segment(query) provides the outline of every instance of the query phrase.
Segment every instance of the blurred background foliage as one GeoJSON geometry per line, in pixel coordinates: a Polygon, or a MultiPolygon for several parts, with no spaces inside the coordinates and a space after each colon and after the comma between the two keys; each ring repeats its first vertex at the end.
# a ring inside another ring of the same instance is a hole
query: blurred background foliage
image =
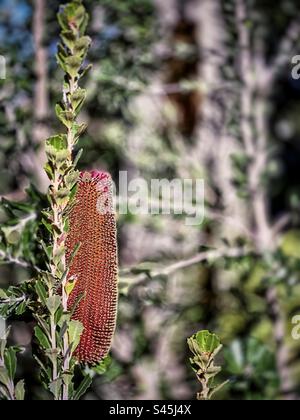
{"type": "MultiPolygon", "coordinates": [[[[105,374],[95,376],[91,390],[85,395],[85,399],[194,399],[199,386],[188,363],[187,338],[199,329],[210,329],[219,335],[224,346],[221,380],[231,379],[218,396],[224,399],[271,399],[300,397],[300,342],[291,338],[291,316],[300,313],[300,194],[298,169],[300,162],[300,82],[291,78],[291,57],[300,51],[299,36],[292,37],[293,42],[285,44],[289,58],[280,66],[265,100],[264,120],[268,143],[264,151],[267,156],[260,180],[267,198],[268,218],[276,231],[272,237],[276,248],[259,250],[252,243],[257,229],[249,213],[249,160],[241,141],[240,127],[246,116],[241,114],[238,98],[246,93],[237,68],[240,54],[236,13],[238,1],[226,0],[85,0],[90,16],[89,34],[94,41],[88,58],[94,67],[84,80],[89,95],[81,117],[89,126],[79,146],[84,149],[78,168],[109,170],[117,184],[119,170],[128,171],[129,179],[139,176],[149,181],[154,178],[204,178],[206,183],[206,218],[201,226],[186,226],[183,217],[165,216],[119,215],[120,295],[118,324],[111,355],[111,365],[105,374]],[[221,251],[218,260],[209,260],[167,273],[162,269],[177,261],[183,261],[211,248],[221,251]],[[226,249],[242,250],[236,257],[226,257],[226,249]],[[210,76],[209,63],[214,66],[210,76]],[[250,252],[242,252],[249,246],[250,252]]],[[[40,211],[45,205],[45,180],[41,171],[43,160],[43,139],[58,129],[53,107],[60,98],[62,75],[56,64],[55,54],[59,31],[56,16],[60,1],[0,0],[0,53],[7,60],[7,78],[0,81],[0,193],[3,198],[1,206],[0,287],[18,286],[33,277],[36,267],[42,266],[40,245],[36,239],[40,211]]],[[[248,18],[241,23],[249,32],[254,61],[261,49],[270,68],[288,29],[299,16],[299,3],[295,0],[248,0],[248,18]]],[[[43,398],[43,391],[37,384],[36,367],[31,357],[32,320],[26,314],[7,319],[12,326],[10,342],[26,349],[18,355],[18,377],[25,377],[28,398],[43,398]]]]}

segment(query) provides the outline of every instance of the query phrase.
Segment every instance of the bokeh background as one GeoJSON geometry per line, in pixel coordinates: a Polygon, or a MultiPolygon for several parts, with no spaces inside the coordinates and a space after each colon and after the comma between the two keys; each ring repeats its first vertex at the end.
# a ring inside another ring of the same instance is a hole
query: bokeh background
{"type": "MultiPolygon", "coordinates": [[[[217,396],[223,399],[300,399],[300,341],[292,338],[292,318],[300,312],[300,81],[292,77],[292,57],[300,53],[300,4],[296,0],[93,0],[85,0],[90,16],[89,35],[94,39],[88,59],[94,66],[85,79],[88,96],[81,118],[89,125],[80,145],[84,149],[79,168],[109,170],[117,184],[119,170],[128,171],[129,178],[205,178],[206,218],[201,226],[186,226],[185,217],[161,215],[154,216],[120,215],[118,219],[120,274],[120,296],[117,329],[111,354],[111,366],[105,374],[95,376],[92,387],[84,399],[194,399],[199,386],[190,365],[186,339],[199,329],[210,329],[219,335],[224,345],[220,362],[223,368],[222,377],[231,381],[217,396]]],[[[1,209],[0,286],[17,285],[33,276],[32,264],[38,263],[41,253],[36,238],[36,213],[48,184],[42,169],[44,158],[43,141],[50,135],[60,130],[53,109],[61,94],[62,74],[56,64],[55,55],[59,31],[55,16],[61,2],[54,0],[0,0],[0,54],[6,58],[7,78],[0,81],[0,194],[3,199],[1,209]],[[18,220],[9,220],[5,207],[5,198],[19,202],[18,220]],[[26,198],[25,190],[31,183],[30,198],[26,198]]],[[[31,357],[31,319],[14,317],[6,321],[13,326],[10,341],[26,347],[19,357],[18,376],[25,377],[28,387],[27,399],[43,399],[43,391],[38,385],[36,367],[31,357]]]]}

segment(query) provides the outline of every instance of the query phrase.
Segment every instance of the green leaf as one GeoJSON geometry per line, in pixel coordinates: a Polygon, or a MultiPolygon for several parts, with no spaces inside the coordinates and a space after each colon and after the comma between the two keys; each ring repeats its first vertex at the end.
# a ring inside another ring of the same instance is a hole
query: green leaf
{"type": "Polygon", "coordinates": [[[109,355],[104,358],[96,365],[92,367],[92,370],[98,374],[99,375],[101,375],[105,373],[111,365],[112,363],[112,359],[110,355],[109,355]]]}
{"type": "Polygon", "coordinates": [[[7,340],[2,338],[1,340],[0,338],[0,358],[2,359],[4,358],[4,354],[7,342],[7,340]]]}
{"type": "Polygon", "coordinates": [[[58,336],[57,342],[59,343],[62,342],[63,337],[67,331],[68,329],[68,322],[65,320],[62,325],[59,333],[58,336]]]}
{"type": "Polygon", "coordinates": [[[76,39],[76,37],[73,31],[71,30],[63,30],[60,35],[62,40],[67,47],[73,52],[74,47],[76,39]]]}
{"type": "Polygon", "coordinates": [[[15,314],[18,316],[19,316],[25,313],[27,308],[27,305],[25,301],[24,301],[19,304],[18,305],[15,310],[15,314]]]}
{"type": "Polygon", "coordinates": [[[208,331],[201,331],[196,334],[196,340],[200,348],[203,352],[212,353],[221,345],[219,337],[215,334],[208,331]]]}
{"type": "Polygon", "coordinates": [[[74,167],[76,167],[82,155],[83,151],[82,147],[77,153],[74,159],[73,163],[74,167]]]}
{"type": "Polygon", "coordinates": [[[75,118],[75,116],[72,112],[68,111],[62,110],[59,105],[56,105],[56,111],[57,115],[60,120],[67,128],[71,128],[75,118]]]}
{"type": "Polygon", "coordinates": [[[43,218],[41,222],[44,225],[48,232],[52,234],[53,230],[52,228],[52,224],[47,221],[47,220],[43,218]]]}
{"type": "Polygon", "coordinates": [[[81,69],[79,75],[80,73],[80,78],[84,77],[91,69],[93,66],[92,64],[88,64],[88,65],[81,69]]]}
{"type": "Polygon", "coordinates": [[[12,399],[11,398],[11,397],[8,391],[7,387],[0,385],[0,397],[2,393],[2,396],[8,400],[12,399]]]}
{"type": "Polygon", "coordinates": [[[15,396],[16,400],[24,400],[25,393],[24,380],[21,380],[16,384],[15,389],[15,396]]]}
{"type": "Polygon", "coordinates": [[[280,248],[282,252],[285,256],[290,257],[297,259],[300,259],[299,246],[300,248],[300,231],[298,230],[290,230],[282,236],[281,241],[280,248]]]}
{"type": "Polygon", "coordinates": [[[0,289],[0,299],[7,299],[8,296],[7,295],[3,289],[0,289]]]}
{"type": "Polygon", "coordinates": [[[224,356],[227,368],[228,371],[233,374],[236,375],[242,374],[245,368],[245,357],[241,341],[237,340],[234,340],[232,344],[231,342],[230,348],[225,350],[224,356]]]}
{"type": "Polygon", "coordinates": [[[51,379],[51,375],[47,373],[49,372],[48,371],[44,364],[43,364],[39,358],[35,355],[33,355],[33,357],[41,369],[45,374],[48,378],[49,380],[51,379]]]}
{"type": "Polygon", "coordinates": [[[213,399],[211,398],[218,392],[226,385],[231,381],[227,380],[225,381],[211,390],[209,394],[209,399],[213,399]]]}
{"type": "MultiPolygon", "coordinates": [[[[39,325],[48,338],[49,340],[50,338],[50,326],[48,325],[46,320],[45,320],[40,316],[36,314],[35,313],[35,317],[38,322],[41,325],[39,325]]],[[[46,307],[46,304],[45,305],[46,307]]]]}
{"type": "Polygon", "coordinates": [[[191,351],[195,353],[195,354],[200,353],[206,353],[211,354],[221,345],[219,337],[217,335],[206,330],[202,330],[204,331],[200,331],[192,336],[188,341],[191,351]]]}
{"type": "Polygon", "coordinates": [[[46,146],[50,146],[54,148],[57,151],[63,150],[68,148],[67,136],[62,134],[58,135],[56,135],[51,137],[46,140],[46,146]]]}
{"type": "Polygon", "coordinates": [[[88,36],[83,36],[76,41],[74,48],[74,52],[77,56],[77,53],[81,58],[82,59],[86,55],[91,43],[91,38],[88,36]]]}
{"type": "Polygon", "coordinates": [[[79,171],[76,170],[75,172],[74,170],[65,176],[65,183],[69,190],[68,191],[68,196],[70,193],[70,191],[74,186],[77,182],[79,178],[79,171]]]}
{"type": "Polygon", "coordinates": [[[69,297],[73,290],[76,284],[76,279],[71,279],[69,280],[68,280],[65,286],[65,291],[68,297],[69,297]]]}
{"type": "Polygon", "coordinates": [[[0,383],[4,384],[5,386],[9,386],[10,379],[8,375],[8,373],[6,369],[4,367],[0,366],[0,383]]]}
{"type": "Polygon", "coordinates": [[[71,95],[70,99],[73,109],[78,113],[86,97],[86,90],[84,89],[79,88],[71,95]]]}
{"type": "Polygon", "coordinates": [[[76,309],[83,298],[84,298],[85,294],[83,291],[82,293],[81,293],[77,296],[75,301],[73,305],[71,306],[70,311],[71,316],[73,316],[75,312],[76,309]]]}
{"type": "Polygon", "coordinates": [[[83,20],[81,24],[80,25],[80,35],[83,35],[85,32],[88,24],[89,18],[88,14],[86,12],[83,20]]]}
{"type": "Polygon", "coordinates": [[[32,205],[30,204],[13,201],[7,200],[7,199],[3,197],[1,200],[1,205],[2,203],[3,207],[8,207],[12,210],[17,210],[23,212],[28,213],[32,212],[32,205]]]}
{"type": "Polygon", "coordinates": [[[60,6],[61,8],[60,12],[57,14],[57,18],[60,25],[63,30],[68,30],[69,28],[67,19],[65,14],[61,11],[63,7],[64,6],[60,6]]]}
{"type": "Polygon", "coordinates": [[[87,124],[83,123],[79,125],[78,124],[74,124],[73,126],[74,132],[75,137],[76,135],[76,140],[85,132],[87,128],[87,124]]]}
{"type": "Polygon", "coordinates": [[[46,349],[50,349],[51,347],[50,343],[47,337],[40,327],[38,326],[37,325],[34,329],[36,338],[37,338],[41,346],[46,349]]]}
{"type": "Polygon", "coordinates": [[[46,305],[51,315],[54,315],[59,307],[60,307],[61,303],[61,297],[57,295],[56,295],[49,297],[46,301],[46,305]]]}
{"type": "Polygon", "coordinates": [[[48,245],[48,247],[42,239],[41,241],[40,240],[41,244],[41,245],[49,261],[50,261],[52,257],[53,247],[52,245],[48,245]]]}
{"type": "Polygon", "coordinates": [[[74,352],[80,341],[80,338],[84,328],[81,322],[76,320],[70,320],[68,324],[68,330],[69,342],[72,346],[71,347],[71,351],[74,352]]]}
{"type": "Polygon", "coordinates": [[[68,149],[67,136],[65,135],[58,135],[50,137],[46,140],[46,144],[45,149],[47,155],[49,159],[53,158],[54,160],[58,160],[58,158],[61,162],[64,160],[68,157],[68,149]]]}
{"type": "Polygon", "coordinates": [[[55,323],[58,324],[59,324],[60,321],[63,314],[63,308],[61,307],[59,307],[55,314],[54,319],[55,323]]]}
{"type": "Polygon", "coordinates": [[[19,243],[21,236],[21,232],[22,226],[18,227],[10,226],[6,227],[2,226],[1,229],[3,232],[5,236],[7,243],[13,245],[19,243]]]}
{"type": "Polygon", "coordinates": [[[44,169],[50,181],[53,180],[54,176],[54,171],[52,165],[48,162],[44,165],[44,169]]]}
{"type": "Polygon", "coordinates": [[[59,399],[62,385],[62,379],[59,378],[53,381],[49,384],[49,388],[50,392],[54,395],[55,399],[59,399]]]}
{"type": "Polygon", "coordinates": [[[81,67],[82,63],[80,56],[70,56],[65,59],[65,64],[66,72],[73,78],[75,78],[77,75],[81,67]]]}
{"type": "Polygon", "coordinates": [[[75,400],[79,400],[85,393],[90,386],[92,382],[92,378],[89,376],[85,376],[85,377],[81,383],[76,390],[73,399],[75,400]]]}
{"type": "Polygon", "coordinates": [[[35,289],[38,296],[43,305],[47,306],[46,305],[47,293],[45,288],[41,280],[37,280],[35,285],[35,289]]]}
{"type": "Polygon", "coordinates": [[[70,267],[74,260],[74,259],[76,256],[81,246],[81,244],[79,241],[74,247],[72,251],[68,260],[68,267],[70,267]]]}
{"type": "Polygon", "coordinates": [[[72,383],[73,375],[69,373],[66,373],[62,375],[63,382],[69,387],[72,383]]]}
{"type": "Polygon", "coordinates": [[[56,54],[56,58],[57,62],[63,70],[64,71],[66,71],[65,62],[65,58],[64,54],[62,54],[61,52],[56,54]]]}
{"type": "Polygon", "coordinates": [[[10,347],[6,349],[4,357],[4,361],[6,369],[10,379],[13,380],[15,375],[16,371],[17,364],[16,351],[14,348],[10,347]]]}

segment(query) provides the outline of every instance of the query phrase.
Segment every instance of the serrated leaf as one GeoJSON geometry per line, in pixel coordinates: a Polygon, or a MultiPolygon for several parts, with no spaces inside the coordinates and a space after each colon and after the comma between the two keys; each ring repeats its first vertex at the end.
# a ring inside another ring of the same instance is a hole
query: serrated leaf
{"type": "Polygon", "coordinates": [[[58,65],[63,69],[61,70],[66,71],[65,62],[65,58],[63,54],[59,53],[56,54],[56,58],[58,65]]]}
{"type": "Polygon", "coordinates": [[[51,347],[50,343],[47,337],[40,327],[41,326],[36,326],[34,329],[36,338],[37,338],[41,346],[46,349],[50,349],[51,347]]]}
{"type": "Polygon", "coordinates": [[[46,146],[50,146],[54,148],[54,149],[58,151],[63,150],[68,148],[67,136],[62,134],[60,135],[56,135],[51,137],[46,140],[46,146]]]}
{"type": "Polygon", "coordinates": [[[48,162],[44,165],[44,169],[50,181],[53,180],[54,176],[54,173],[53,168],[49,162],[48,162]]]}
{"type": "Polygon", "coordinates": [[[37,280],[35,286],[36,293],[37,293],[39,298],[42,303],[42,304],[46,306],[47,292],[41,280],[37,280]]]}
{"type": "Polygon", "coordinates": [[[4,290],[2,289],[0,289],[0,299],[6,299],[8,297],[4,290]]]}
{"type": "Polygon", "coordinates": [[[1,383],[6,386],[8,386],[10,381],[10,379],[7,371],[4,367],[0,366],[0,383],[1,383]]]}
{"type": "Polygon", "coordinates": [[[49,388],[50,392],[54,395],[55,399],[59,399],[62,385],[62,379],[59,378],[53,381],[49,384],[49,388]]]}
{"type": "Polygon", "coordinates": [[[53,231],[51,223],[50,223],[46,220],[43,218],[41,221],[42,224],[44,225],[48,232],[52,234],[53,231]]]}
{"type": "Polygon", "coordinates": [[[35,313],[35,317],[39,323],[41,328],[48,338],[49,340],[50,336],[50,328],[47,323],[46,320],[45,320],[40,316],[36,314],[35,313]]]}
{"type": "Polygon", "coordinates": [[[66,17],[65,13],[63,13],[63,6],[60,6],[60,10],[58,14],[57,13],[57,18],[60,25],[63,30],[69,30],[68,21],[66,17]]]}
{"type": "Polygon", "coordinates": [[[58,324],[59,324],[60,321],[62,316],[63,316],[63,308],[61,307],[59,307],[55,314],[54,319],[55,323],[58,324]]]}
{"type": "Polygon", "coordinates": [[[16,307],[15,312],[15,313],[18,317],[19,316],[25,313],[27,308],[27,306],[26,302],[22,302],[16,307]]]}
{"type": "Polygon", "coordinates": [[[82,147],[77,153],[74,159],[73,163],[74,167],[76,167],[82,155],[83,151],[82,147]]]}
{"type": "Polygon", "coordinates": [[[67,73],[73,78],[75,78],[77,75],[81,67],[82,63],[82,61],[80,57],[78,56],[70,56],[65,59],[65,68],[67,73]]]}
{"type": "Polygon", "coordinates": [[[36,355],[33,355],[33,359],[34,358],[41,369],[46,375],[48,378],[49,380],[51,377],[51,375],[48,375],[48,371],[45,366],[41,361],[36,355]]]}
{"type": "Polygon", "coordinates": [[[68,330],[69,342],[71,345],[71,349],[72,353],[74,352],[80,341],[80,338],[84,328],[81,322],[76,320],[70,320],[68,324],[68,330]]]}
{"type": "Polygon", "coordinates": [[[88,24],[89,18],[89,16],[86,12],[83,20],[81,24],[80,25],[80,35],[83,35],[85,32],[88,24]]]}
{"type": "Polygon", "coordinates": [[[70,101],[74,110],[78,113],[86,97],[86,90],[84,89],[79,88],[71,95],[70,100],[70,101]]]}
{"type": "Polygon", "coordinates": [[[56,105],[56,111],[57,115],[60,120],[67,128],[71,128],[75,117],[73,113],[69,111],[62,110],[59,105],[56,105]]]}
{"type": "Polygon", "coordinates": [[[54,315],[59,307],[60,307],[61,303],[61,297],[57,295],[55,295],[46,299],[46,305],[51,315],[54,315]]]}
{"type": "Polygon", "coordinates": [[[76,39],[76,37],[73,31],[71,30],[63,30],[60,35],[62,40],[67,47],[73,52],[74,47],[76,39]]]}
{"type": "Polygon", "coordinates": [[[25,395],[25,391],[24,380],[21,380],[16,384],[15,389],[15,396],[16,400],[24,400],[25,395]]]}
{"type": "Polygon", "coordinates": [[[8,200],[7,199],[3,197],[1,200],[1,204],[5,207],[9,207],[12,210],[17,210],[23,212],[28,213],[32,212],[33,209],[31,204],[24,203],[8,200]]]}
{"type": "Polygon", "coordinates": [[[92,378],[90,376],[86,376],[76,390],[73,398],[74,400],[78,400],[83,396],[90,386],[92,382],[92,378]]]}
{"type": "Polygon", "coordinates": [[[10,379],[13,380],[15,375],[16,371],[17,364],[16,351],[14,348],[10,347],[6,349],[4,356],[4,361],[7,372],[10,379]]]}
{"type": "Polygon", "coordinates": [[[73,290],[76,284],[77,280],[75,279],[71,280],[69,279],[66,284],[65,287],[65,291],[68,297],[69,297],[73,290]]]}
{"type": "Polygon", "coordinates": [[[66,186],[67,186],[69,190],[68,191],[68,196],[70,193],[70,191],[74,186],[77,182],[79,178],[79,171],[76,170],[71,172],[67,175],[66,174],[65,180],[66,186]]]}
{"type": "Polygon", "coordinates": [[[87,128],[87,124],[85,123],[83,123],[79,125],[78,124],[74,124],[73,126],[74,132],[75,137],[76,135],[76,140],[85,132],[87,128]]]}
{"type": "Polygon", "coordinates": [[[68,323],[67,320],[65,320],[62,325],[59,333],[58,336],[57,342],[60,343],[62,341],[63,337],[67,331],[68,327],[68,323]]]}
{"type": "Polygon", "coordinates": [[[80,78],[84,77],[92,68],[93,66],[92,64],[88,64],[88,65],[81,69],[79,75],[80,73],[80,78]]]}
{"type": "Polygon", "coordinates": [[[88,36],[83,36],[77,40],[74,47],[74,53],[79,55],[81,59],[84,58],[90,46],[91,42],[91,38],[88,36]]]}
{"type": "Polygon", "coordinates": [[[208,353],[212,353],[221,345],[220,340],[218,336],[217,335],[206,330],[205,330],[198,332],[194,337],[199,347],[201,352],[208,353]]]}

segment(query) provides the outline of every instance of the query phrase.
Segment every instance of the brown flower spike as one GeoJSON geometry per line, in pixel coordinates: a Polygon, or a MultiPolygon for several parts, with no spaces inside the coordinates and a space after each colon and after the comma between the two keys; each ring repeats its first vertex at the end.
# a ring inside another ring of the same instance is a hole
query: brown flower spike
{"type": "Polygon", "coordinates": [[[75,355],[80,362],[91,363],[99,362],[108,353],[115,328],[117,307],[117,248],[115,215],[113,211],[112,198],[112,179],[107,173],[95,171],[81,173],[78,183],[74,206],[69,216],[69,230],[66,242],[67,249],[66,254],[69,261],[73,251],[80,243],[80,247],[70,265],[68,280],[76,282],[68,300],[68,306],[70,310],[79,298],[83,296],[76,308],[72,318],[80,321],[84,327],[80,342],[76,350],[75,355]]]}

